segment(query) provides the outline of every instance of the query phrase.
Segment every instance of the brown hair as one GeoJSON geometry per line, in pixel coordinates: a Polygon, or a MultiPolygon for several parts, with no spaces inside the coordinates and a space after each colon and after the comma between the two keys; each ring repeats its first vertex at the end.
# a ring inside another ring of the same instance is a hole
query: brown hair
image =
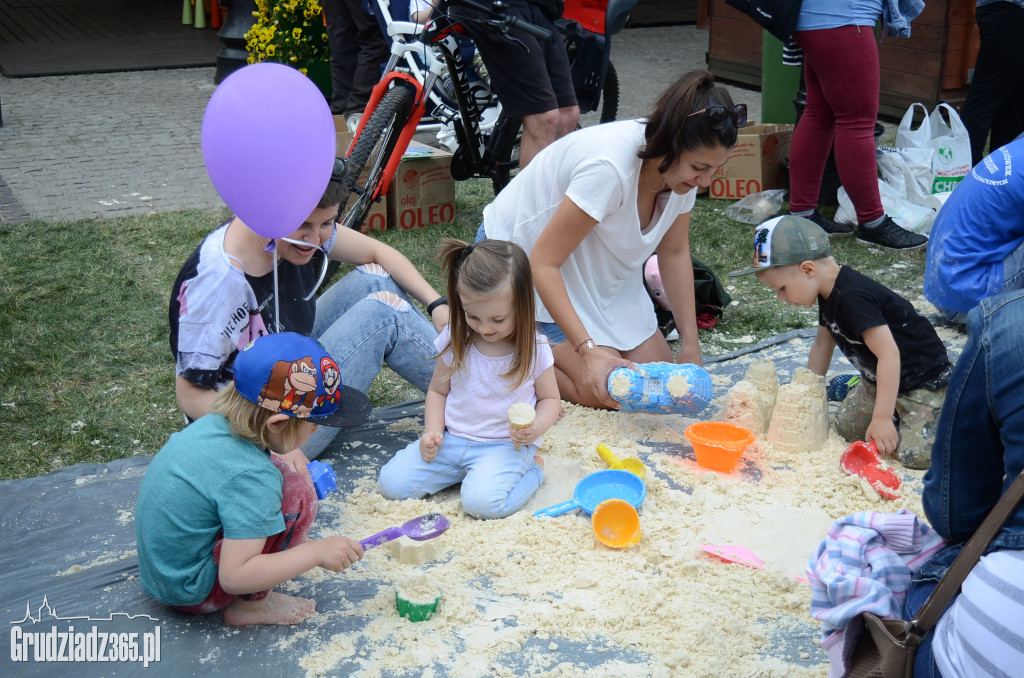
{"type": "Polygon", "coordinates": [[[715,86],[713,76],[708,70],[698,69],[683,74],[659,96],[646,120],[645,133],[645,144],[638,153],[638,157],[645,160],[663,158],[657,170],[663,173],[676,163],[685,152],[706,148],[722,147],[730,150],[737,141],[737,130],[731,120],[718,130],[713,128],[707,116],[691,114],[711,106],[723,106],[728,110],[734,106],[731,96],[726,89],[715,86]]]}
{"type": "MultiPolygon", "coordinates": [[[[246,440],[263,449],[271,447],[266,435],[268,419],[277,413],[257,405],[239,393],[232,382],[221,390],[212,406],[211,411],[228,419],[234,436],[246,440]]],[[[288,452],[296,447],[295,443],[299,440],[301,428],[304,423],[315,423],[315,421],[291,417],[282,431],[281,440],[288,452]]]]}
{"type": "Polygon", "coordinates": [[[450,313],[450,340],[441,353],[451,350],[453,356],[450,375],[463,367],[473,340],[473,332],[466,322],[460,294],[487,296],[499,290],[506,284],[510,285],[515,313],[516,327],[513,337],[514,349],[513,358],[508,372],[502,375],[514,382],[511,388],[516,388],[526,381],[532,372],[536,347],[535,306],[532,274],[528,257],[521,247],[511,242],[486,238],[473,245],[455,239],[445,238],[440,245],[438,258],[447,277],[446,291],[450,313]]]}
{"type": "Polygon", "coordinates": [[[339,217],[341,212],[348,200],[350,191],[346,183],[342,180],[336,180],[332,177],[325,190],[323,195],[317,205],[317,208],[324,208],[337,205],[339,210],[339,217]]]}

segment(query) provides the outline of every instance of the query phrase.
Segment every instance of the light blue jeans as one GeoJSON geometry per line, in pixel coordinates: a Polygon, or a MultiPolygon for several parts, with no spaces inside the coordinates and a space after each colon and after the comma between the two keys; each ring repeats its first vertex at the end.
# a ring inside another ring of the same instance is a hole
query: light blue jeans
{"type": "MultiPolygon", "coordinates": [[[[365,393],[384,363],[418,389],[426,392],[433,370],[434,341],[437,335],[433,325],[418,309],[384,269],[374,264],[358,267],[333,285],[318,299],[313,333],[339,365],[343,383],[365,393]]],[[[337,434],[338,429],[322,426],[302,448],[308,459],[315,459],[337,434]]]]}
{"type": "Polygon", "coordinates": [[[433,462],[425,462],[420,453],[418,439],[396,453],[394,457],[382,467],[377,486],[385,498],[395,500],[422,498],[461,482],[461,502],[467,513],[481,519],[502,518],[518,511],[539,488],[543,480],[543,470],[534,461],[534,445],[525,445],[516,451],[511,441],[475,441],[456,436],[446,431],[437,456],[433,462]]]}

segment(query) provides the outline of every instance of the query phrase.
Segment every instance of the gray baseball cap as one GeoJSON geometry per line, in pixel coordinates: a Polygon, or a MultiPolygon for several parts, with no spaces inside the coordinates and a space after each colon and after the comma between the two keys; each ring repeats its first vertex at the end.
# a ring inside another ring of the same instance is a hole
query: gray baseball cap
{"type": "Polygon", "coordinates": [[[729,272],[728,277],[735,277],[770,268],[795,264],[824,258],[831,255],[830,246],[827,233],[813,222],[804,218],[790,215],[785,215],[765,221],[755,229],[753,262],[751,266],[729,272]]]}

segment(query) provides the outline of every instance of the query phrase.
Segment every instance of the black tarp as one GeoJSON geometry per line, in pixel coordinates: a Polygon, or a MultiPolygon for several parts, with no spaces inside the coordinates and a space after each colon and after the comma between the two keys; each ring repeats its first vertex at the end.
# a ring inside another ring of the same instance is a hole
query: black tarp
{"type": "MultiPolygon", "coordinates": [[[[294,640],[285,651],[274,646],[298,633],[300,627],[225,627],[218,614],[198,617],[173,612],[146,597],[139,584],[133,524],[135,498],[150,457],[132,457],[103,464],[80,464],[38,477],[0,482],[0,517],[4,546],[0,558],[0,618],[4,621],[0,652],[0,676],[246,676],[306,676],[294,658],[312,639],[294,640]],[[137,633],[138,653],[160,633],[160,656],[145,667],[142,661],[92,662],[34,661],[34,648],[25,644],[25,635],[67,631],[70,626],[77,634],[94,630],[109,634],[137,633]],[[27,661],[17,661],[27,648],[27,661]]],[[[422,415],[422,400],[375,410],[368,423],[342,433],[320,458],[331,463],[338,475],[339,497],[348,493],[369,464],[379,468],[393,452],[418,437],[417,429],[388,430],[397,421],[422,415]],[[360,463],[346,463],[346,441],[360,440],[360,463]]],[[[814,332],[801,329],[706,363],[715,381],[716,398],[744,374],[749,361],[762,356],[773,360],[784,384],[796,368],[805,364],[814,332]]],[[[352,582],[342,575],[292,593],[317,598],[318,611],[329,611],[333,605],[354,605],[375,595],[379,586],[369,582],[352,582]]],[[[798,664],[821,664],[825,657],[813,643],[818,628],[808,619],[793,631],[773,630],[772,646],[798,664]],[[809,658],[800,659],[799,646],[809,658]]],[[[629,656],[603,650],[599,655],[561,641],[560,655],[575,652],[580,661],[598,663],[629,656]]],[[[358,616],[344,616],[330,634],[351,632],[363,642],[372,642],[356,632],[366,620],[358,616]]],[[[324,502],[316,523],[329,524],[344,504],[324,502]]],[[[348,675],[358,669],[358,663],[336,665],[329,675],[348,675]]],[[[832,371],[850,371],[849,365],[837,357],[832,371]]],[[[548,641],[539,642],[538,651],[544,651],[548,641]]],[[[515,665],[516,656],[508,656],[509,665],[515,665]]]]}

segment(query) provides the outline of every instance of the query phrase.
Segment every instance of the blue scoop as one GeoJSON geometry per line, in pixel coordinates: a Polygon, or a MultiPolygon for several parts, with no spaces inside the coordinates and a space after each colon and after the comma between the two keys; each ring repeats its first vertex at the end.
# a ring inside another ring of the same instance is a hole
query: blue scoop
{"type": "Polygon", "coordinates": [[[584,510],[589,516],[599,504],[608,499],[620,499],[628,502],[635,508],[639,508],[646,496],[646,487],[643,480],[631,472],[614,469],[606,469],[589,474],[580,480],[575,487],[573,499],[534,512],[534,517],[551,517],[579,509],[584,510]]]}

